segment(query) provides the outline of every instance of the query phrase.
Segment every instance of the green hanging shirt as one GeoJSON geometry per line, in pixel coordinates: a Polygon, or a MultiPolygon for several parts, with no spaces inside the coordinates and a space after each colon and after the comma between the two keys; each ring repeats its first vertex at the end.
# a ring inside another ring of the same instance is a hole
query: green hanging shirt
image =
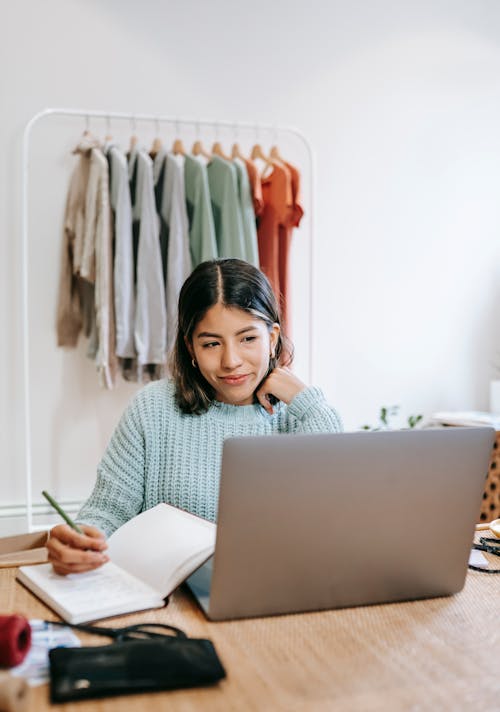
{"type": "Polygon", "coordinates": [[[247,169],[245,164],[240,158],[235,158],[233,162],[236,168],[238,185],[238,195],[242,220],[242,224],[246,255],[246,260],[258,268],[259,267],[258,244],[256,225],[256,221],[249,179],[247,169]]]}
{"type": "Polygon", "coordinates": [[[207,168],[201,159],[186,154],[184,166],[185,195],[189,224],[189,238],[192,263],[194,267],[206,260],[216,259],[218,255],[208,181],[207,168]]]}
{"type": "Polygon", "coordinates": [[[236,168],[231,162],[214,155],[207,166],[208,178],[219,258],[230,258],[247,259],[245,245],[241,213],[238,194],[238,182],[236,168]]]}

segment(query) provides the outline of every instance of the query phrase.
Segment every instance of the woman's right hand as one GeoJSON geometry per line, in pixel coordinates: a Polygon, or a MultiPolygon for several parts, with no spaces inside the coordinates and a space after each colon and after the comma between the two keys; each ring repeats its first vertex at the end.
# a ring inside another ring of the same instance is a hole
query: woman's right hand
{"type": "Polygon", "coordinates": [[[109,560],[108,556],[104,553],[107,548],[106,537],[99,529],[89,525],[79,525],[84,533],[80,534],[66,524],[60,524],[53,527],[50,532],[46,547],[48,551],[48,558],[57,574],[64,575],[71,573],[80,573],[96,569],[109,560]]]}

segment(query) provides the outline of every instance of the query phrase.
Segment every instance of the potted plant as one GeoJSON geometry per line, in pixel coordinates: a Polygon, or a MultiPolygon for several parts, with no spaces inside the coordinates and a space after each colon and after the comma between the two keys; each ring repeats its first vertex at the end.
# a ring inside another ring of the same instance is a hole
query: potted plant
{"type": "MultiPolygon", "coordinates": [[[[399,413],[400,407],[396,405],[394,406],[384,406],[380,408],[379,417],[379,421],[376,426],[364,425],[362,426],[362,430],[378,431],[395,429],[391,425],[391,420],[399,413]]],[[[407,428],[412,429],[418,426],[418,425],[423,419],[422,413],[417,415],[410,415],[407,419],[407,428]]]]}

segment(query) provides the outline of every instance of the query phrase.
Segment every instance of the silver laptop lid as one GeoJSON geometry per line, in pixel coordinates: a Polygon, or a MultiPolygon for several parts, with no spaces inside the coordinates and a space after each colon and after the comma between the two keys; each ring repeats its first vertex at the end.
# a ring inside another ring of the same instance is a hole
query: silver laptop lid
{"type": "Polygon", "coordinates": [[[216,620],[361,605],[452,594],[462,589],[494,436],[492,428],[451,428],[445,429],[367,433],[284,435],[227,439],[224,445],[219,504],[217,537],[208,616],[216,620]]]}

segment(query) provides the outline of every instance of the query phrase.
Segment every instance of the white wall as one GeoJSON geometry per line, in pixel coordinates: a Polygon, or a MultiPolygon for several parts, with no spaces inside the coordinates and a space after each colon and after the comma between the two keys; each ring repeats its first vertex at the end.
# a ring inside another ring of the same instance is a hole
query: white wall
{"type": "MultiPolygon", "coordinates": [[[[405,414],[455,408],[487,409],[488,382],[500,360],[500,130],[500,5],[494,0],[399,0],[276,2],[185,1],[181,3],[80,0],[22,0],[4,5],[0,41],[0,148],[3,158],[0,174],[0,394],[1,506],[22,504],[24,497],[24,441],[22,387],[20,198],[21,135],[25,122],[45,105],[248,120],[297,126],[310,138],[318,157],[315,186],[314,378],[340,410],[349,429],[375,420],[380,405],[399,404],[405,414]]],[[[79,354],[54,350],[53,319],[64,192],[71,163],[69,151],[84,125],[59,119],[39,126],[33,133],[33,170],[30,182],[31,375],[33,388],[33,442],[35,493],[45,485],[65,500],[77,500],[87,493],[93,480],[96,462],[133,387],[122,384],[114,395],[98,391],[92,366],[79,354]]],[[[306,372],[306,282],[308,223],[295,235],[297,369],[306,372]]],[[[291,143],[288,149],[304,171],[306,199],[309,186],[304,154],[291,143]]],[[[149,142],[155,127],[141,125],[137,132],[149,142]]],[[[130,128],[113,126],[113,132],[127,138],[130,128]]],[[[219,136],[227,145],[234,139],[231,133],[219,136]]],[[[103,134],[103,123],[91,127],[103,134]]],[[[205,131],[206,144],[214,137],[205,131]]]]}

